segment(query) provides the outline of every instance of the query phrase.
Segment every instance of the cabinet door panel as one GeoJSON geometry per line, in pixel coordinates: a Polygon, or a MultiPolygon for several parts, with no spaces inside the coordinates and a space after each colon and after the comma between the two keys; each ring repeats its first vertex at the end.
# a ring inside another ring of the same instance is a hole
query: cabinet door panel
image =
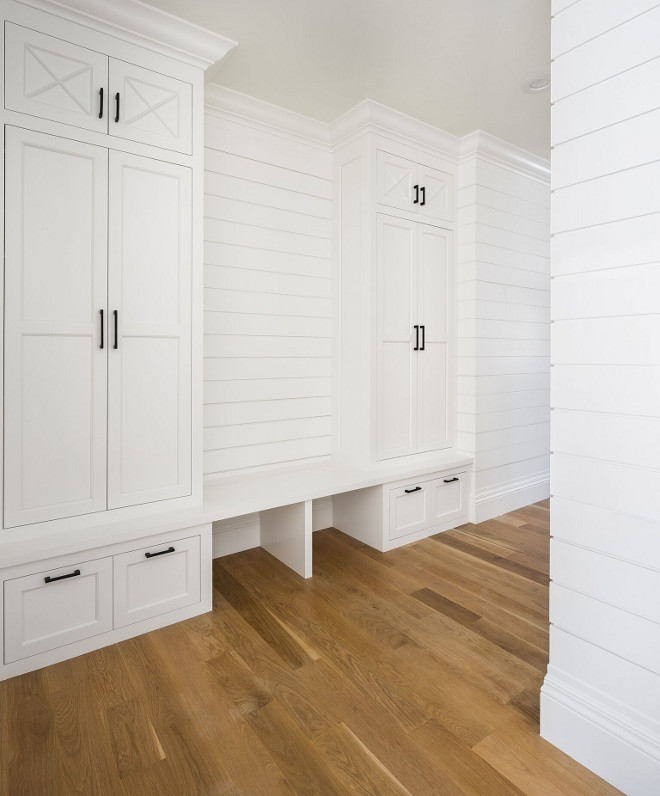
{"type": "Polygon", "coordinates": [[[378,341],[377,411],[378,423],[378,458],[387,458],[412,453],[415,442],[415,419],[417,354],[413,349],[415,314],[417,303],[415,268],[416,246],[415,223],[379,215],[378,220],[378,277],[377,281],[378,341]]]}
{"type": "Polygon", "coordinates": [[[188,154],[192,152],[192,85],[176,79],[135,65],[114,59],[110,59],[109,73],[110,93],[112,103],[109,130],[111,135],[174,150],[188,154]],[[117,120],[116,97],[119,93],[119,111],[117,120]]]}
{"type": "Polygon", "coordinates": [[[448,264],[450,260],[451,237],[448,231],[422,224],[418,226],[418,260],[417,265],[419,298],[418,303],[418,313],[419,323],[424,326],[423,347],[418,356],[418,427],[417,450],[421,452],[449,447],[447,391],[448,379],[448,303],[449,281],[448,264]]]}
{"type": "Polygon", "coordinates": [[[14,526],[102,510],[106,505],[106,420],[107,368],[106,349],[100,350],[100,311],[106,303],[107,150],[34,132],[8,127],[6,135],[6,190],[12,201],[7,204],[5,259],[5,525],[14,526]]]}
{"type": "MultiPolygon", "coordinates": [[[[109,312],[117,311],[117,347],[109,350],[108,464],[108,504],[112,508],[190,494],[191,486],[191,291],[191,233],[190,224],[191,174],[188,168],[117,152],[110,152],[110,187],[109,312]]],[[[114,345],[114,329],[110,336],[114,345]]]]}
{"type": "Polygon", "coordinates": [[[107,132],[107,101],[103,115],[100,119],[100,88],[107,92],[108,64],[107,56],[50,36],[7,22],[5,26],[6,41],[5,58],[5,104],[8,109],[100,132],[107,132]]]}
{"type": "Polygon", "coordinates": [[[466,482],[465,474],[451,474],[434,480],[428,485],[431,493],[431,524],[446,522],[452,519],[460,517],[466,512],[467,506],[466,482]]]}
{"type": "Polygon", "coordinates": [[[419,169],[419,184],[424,187],[424,204],[419,206],[419,215],[431,219],[443,221],[452,221],[454,211],[454,188],[452,175],[421,165],[419,169]]]}
{"type": "Polygon", "coordinates": [[[380,204],[399,209],[414,211],[419,205],[413,204],[414,194],[413,186],[417,183],[417,164],[404,158],[398,157],[378,149],[377,156],[377,190],[376,201],[380,204]]]}
{"type": "Polygon", "coordinates": [[[431,492],[428,483],[412,484],[408,486],[389,490],[389,539],[393,540],[423,530],[431,524],[431,492]]]}

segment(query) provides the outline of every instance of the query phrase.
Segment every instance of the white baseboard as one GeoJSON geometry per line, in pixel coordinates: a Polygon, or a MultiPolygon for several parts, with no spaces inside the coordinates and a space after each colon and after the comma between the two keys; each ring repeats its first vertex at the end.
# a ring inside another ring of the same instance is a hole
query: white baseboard
{"type": "Polygon", "coordinates": [[[213,523],[213,558],[232,554],[260,546],[260,521],[258,512],[213,523]]]}
{"type": "Polygon", "coordinates": [[[585,683],[550,666],[541,693],[541,736],[586,767],[630,796],[657,796],[660,780],[660,732],[640,715],[620,703],[616,704],[585,683]]]}
{"type": "Polygon", "coordinates": [[[494,488],[477,492],[470,503],[470,522],[479,523],[550,497],[550,482],[549,473],[537,474],[530,478],[526,478],[501,484],[494,488]]]}

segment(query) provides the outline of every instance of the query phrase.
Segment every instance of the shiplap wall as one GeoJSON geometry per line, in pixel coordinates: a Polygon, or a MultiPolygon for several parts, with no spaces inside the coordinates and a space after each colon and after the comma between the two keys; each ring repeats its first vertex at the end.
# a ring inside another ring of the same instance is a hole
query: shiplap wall
{"type": "Polygon", "coordinates": [[[488,143],[490,136],[476,135],[472,152],[463,157],[459,166],[458,219],[458,390],[457,446],[475,455],[475,474],[472,501],[473,520],[481,521],[549,496],[549,370],[550,366],[549,181],[537,165],[534,173],[497,163],[480,153],[480,144],[488,143]]]}
{"type": "Polygon", "coordinates": [[[322,458],[331,454],[332,299],[331,222],[332,175],[330,149],[277,131],[207,106],[205,133],[205,282],[204,469],[206,478],[242,470],[322,458]]]}
{"type": "Polygon", "coordinates": [[[580,0],[574,3],[553,2],[552,315],[552,369],[551,646],[550,664],[542,697],[542,735],[629,794],[658,794],[660,781],[660,131],[660,4],[641,0],[580,0]]]}

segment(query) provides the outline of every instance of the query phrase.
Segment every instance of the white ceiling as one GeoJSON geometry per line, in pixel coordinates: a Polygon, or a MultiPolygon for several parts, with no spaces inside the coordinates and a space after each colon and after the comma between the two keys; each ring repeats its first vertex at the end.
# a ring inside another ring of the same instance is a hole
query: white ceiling
{"type": "Polygon", "coordinates": [[[365,98],[371,98],[460,136],[479,128],[540,155],[549,156],[550,93],[530,94],[520,90],[526,79],[550,70],[550,0],[145,0],[150,4],[238,41],[238,46],[220,66],[214,79],[224,86],[325,122],[330,122],[365,98]]]}

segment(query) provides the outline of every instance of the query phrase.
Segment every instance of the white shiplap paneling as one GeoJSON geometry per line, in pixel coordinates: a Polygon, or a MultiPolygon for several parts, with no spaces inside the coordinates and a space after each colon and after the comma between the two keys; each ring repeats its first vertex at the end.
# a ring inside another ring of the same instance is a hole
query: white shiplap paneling
{"type": "Polygon", "coordinates": [[[205,240],[205,355],[204,470],[207,478],[249,468],[257,468],[328,456],[331,452],[332,336],[332,205],[331,159],[328,149],[245,122],[215,109],[206,114],[205,240]]]}

